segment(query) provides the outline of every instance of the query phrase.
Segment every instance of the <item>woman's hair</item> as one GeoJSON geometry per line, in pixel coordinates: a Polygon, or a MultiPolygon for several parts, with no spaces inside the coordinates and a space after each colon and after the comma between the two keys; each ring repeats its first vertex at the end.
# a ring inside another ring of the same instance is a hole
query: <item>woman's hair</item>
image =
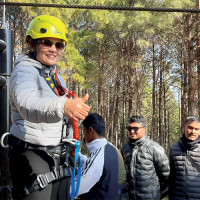
{"type": "Polygon", "coordinates": [[[85,119],[83,122],[83,125],[88,131],[91,126],[95,131],[96,131],[99,136],[104,136],[105,138],[105,122],[102,116],[101,116],[97,113],[91,113],[93,114],[89,114],[85,119]]]}
{"type": "Polygon", "coordinates": [[[27,36],[27,39],[28,43],[27,41],[28,48],[26,52],[27,55],[32,58],[35,59],[36,55],[36,52],[35,51],[31,51],[31,46],[34,50],[35,49],[38,39],[32,39],[31,36],[27,36]]]}

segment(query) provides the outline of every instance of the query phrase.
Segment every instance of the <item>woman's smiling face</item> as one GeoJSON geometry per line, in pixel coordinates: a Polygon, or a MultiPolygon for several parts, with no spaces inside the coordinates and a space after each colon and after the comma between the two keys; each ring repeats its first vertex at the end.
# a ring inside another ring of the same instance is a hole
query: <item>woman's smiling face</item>
{"type": "Polygon", "coordinates": [[[45,65],[51,66],[55,65],[59,61],[62,54],[64,48],[62,49],[56,47],[56,43],[60,43],[64,42],[60,39],[54,38],[43,38],[39,39],[36,46],[37,52],[37,54],[36,59],[40,62],[45,65]],[[53,42],[52,45],[47,46],[46,44],[41,41],[45,41],[43,40],[49,40],[53,42]]]}

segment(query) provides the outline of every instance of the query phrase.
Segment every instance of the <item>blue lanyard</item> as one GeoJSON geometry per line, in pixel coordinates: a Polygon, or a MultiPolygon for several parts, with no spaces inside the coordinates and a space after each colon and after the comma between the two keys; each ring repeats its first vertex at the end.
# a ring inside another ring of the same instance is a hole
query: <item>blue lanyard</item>
{"type": "Polygon", "coordinates": [[[71,180],[71,184],[72,192],[70,196],[71,198],[71,200],[74,200],[78,194],[79,188],[80,188],[81,176],[81,163],[79,155],[78,157],[79,150],[81,143],[82,142],[78,141],[75,144],[75,165],[73,171],[71,180]],[[77,182],[77,183],[75,187],[76,179],[75,173],[76,171],[76,165],[78,159],[78,165],[79,163],[78,167],[77,182]]]}

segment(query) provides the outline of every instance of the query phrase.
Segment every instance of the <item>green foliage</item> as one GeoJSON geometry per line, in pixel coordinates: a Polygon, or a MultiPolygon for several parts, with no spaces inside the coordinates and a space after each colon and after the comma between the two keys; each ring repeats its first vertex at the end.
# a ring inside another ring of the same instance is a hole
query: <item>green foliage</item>
{"type": "MultiPolygon", "coordinates": [[[[162,84],[165,84],[166,89],[166,100],[162,95],[162,110],[165,99],[169,122],[169,130],[172,142],[178,139],[180,135],[180,110],[179,100],[173,91],[181,91],[173,89],[178,87],[180,90],[181,84],[180,76],[181,74],[181,63],[180,52],[183,51],[182,46],[182,39],[179,30],[177,20],[181,21],[186,14],[180,13],[125,11],[92,10],[80,9],[44,8],[45,7],[23,7],[23,10],[27,17],[27,22],[23,24],[22,35],[29,21],[34,17],[38,15],[45,14],[53,15],[61,19],[66,25],[69,31],[69,43],[64,53],[59,66],[66,80],[72,79],[75,86],[84,91],[88,91],[90,95],[90,101],[93,110],[97,111],[105,117],[109,121],[110,125],[109,131],[119,135],[125,130],[120,129],[124,119],[126,123],[131,113],[142,114],[149,120],[149,126],[159,126],[151,123],[153,110],[152,105],[152,95],[153,91],[152,84],[155,81],[156,109],[155,111],[158,119],[159,105],[158,99],[159,95],[160,78],[161,68],[164,67],[162,84]],[[155,80],[153,78],[153,61],[155,68],[155,80]],[[154,58],[153,55],[153,45],[154,47],[154,58]],[[118,122],[115,118],[119,119],[118,122]]],[[[23,2],[78,5],[98,5],[148,7],[195,8],[197,2],[190,0],[178,0],[174,1],[170,0],[138,0],[134,1],[126,0],[122,1],[112,0],[72,0],[24,0],[23,2]]],[[[16,34],[20,35],[19,30],[16,34]]],[[[12,0],[18,2],[17,0],[12,0]]]]}
{"type": "Polygon", "coordinates": [[[165,3],[166,1],[166,5],[170,6],[168,7],[183,8],[195,8],[195,6],[196,2],[192,0],[182,0],[174,1],[166,0],[165,3]]]}

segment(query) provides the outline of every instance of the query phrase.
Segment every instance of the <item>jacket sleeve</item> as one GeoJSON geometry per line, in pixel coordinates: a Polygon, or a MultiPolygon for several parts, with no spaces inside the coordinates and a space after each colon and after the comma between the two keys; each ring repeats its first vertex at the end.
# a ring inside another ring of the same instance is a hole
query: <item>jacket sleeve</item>
{"type": "Polygon", "coordinates": [[[104,151],[101,150],[98,154],[94,154],[93,156],[89,157],[88,158],[80,153],[79,154],[81,160],[82,166],[82,170],[80,188],[78,194],[79,195],[89,192],[92,187],[99,181],[101,177],[103,172],[104,162],[104,151]]]}
{"type": "Polygon", "coordinates": [[[170,172],[169,161],[168,157],[165,152],[163,147],[162,147],[158,144],[156,145],[154,145],[154,164],[156,171],[157,174],[160,182],[161,190],[162,191],[164,191],[168,186],[169,176],[170,172]]]}
{"type": "Polygon", "coordinates": [[[18,64],[21,66],[17,66],[12,73],[10,81],[10,87],[11,105],[13,104],[17,110],[24,119],[34,123],[38,123],[42,122],[47,123],[58,122],[63,118],[64,114],[64,106],[66,101],[66,97],[59,97],[54,94],[53,91],[50,91],[47,84],[45,86],[45,80],[40,77],[39,72],[35,67],[22,65],[18,64]]]}

